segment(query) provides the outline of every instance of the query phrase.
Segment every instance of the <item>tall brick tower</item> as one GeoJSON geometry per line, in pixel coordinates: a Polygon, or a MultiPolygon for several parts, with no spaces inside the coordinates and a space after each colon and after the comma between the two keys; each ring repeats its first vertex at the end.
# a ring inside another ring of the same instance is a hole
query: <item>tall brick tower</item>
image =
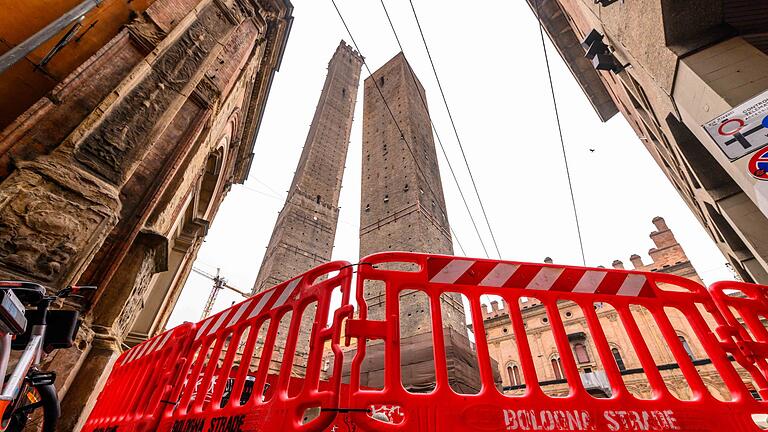
{"type": "Polygon", "coordinates": [[[279,215],[253,289],[254,295],[331,259],[333,245],[338,219],[338,202],[346,157],[363,58],[342,40],[328,64],[328,71],[297,169],[284,206],[279,215]]]}
{"type": "MultiPolygon", "coordinates": [[[[448,254],[454,253],[429,115],[425,105],[426,97],[424,89],[413,73],[403,53],[399,53],[365,81],[364,94],[363,146],[360,235],[360,257],[377,252],[394,250],[448,254]],[[395,115],[397,126],[392,119],[389,110],[395,115]],[[386,104],[379,93],[377,85],[383,94],[386,104]],[[401,129],[407,143],[401,136],[401,129]]],[[[413,390],[427,389],[434,383],[417,371],[429,368],[428,362],[432,362],[430,310],[429,300],[422,292],[404,292],[400,295],[401,345],[408,347],[400,364],[410,364],[411,368],[404,368],[403,383],[413,390]]],[[[466,360],[474,357],[469,351],[464,309],[459,295],[441,297],[441,307],[448,359],[452,369],[449,378],[453,387],[465,390],[479,388],[479,380],[472,380],[466,370],[477,366],[466,360]]],[[[384,287],[366,286],[365,296],[371,319],[384,319],[384,287]]],[[[375,384],[380,374],[374,365],[378,363],[375,359],[368,363],[368,385],[375,384]]],[[[373,357],[383,354],[374,348],[369,354],[373,357]]]]}

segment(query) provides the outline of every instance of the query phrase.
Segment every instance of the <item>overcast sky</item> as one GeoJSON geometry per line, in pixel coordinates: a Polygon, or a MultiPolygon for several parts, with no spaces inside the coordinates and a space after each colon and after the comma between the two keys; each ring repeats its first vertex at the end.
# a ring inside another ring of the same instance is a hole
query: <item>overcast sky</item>
{"type": "MultiPolygon", "coordinates": [[[[504,259],[538,262],[551,255],[555,263],[581,265],[581,259],[536,20],[524,0],[484,2],[480,15],[464,3],[435,0],[413,0],[422,25],[468,159],[504,259]]],[[[628,257],[637,252],[647,264],[653,216],[663,216],[706,283],[732,278],[723,257],[621,115],[602,123],[552,45],[547,41],[588,266],[607,265],[619,258],[631,269],[628,257]]],[[[327,64],[341,38],[350,42],[330,0],[293,0],[295,20],[280,71],[276,74],[255,148],[255,157],[247,184],[233,186],[212,225],[195,266],[213,273],[218,266],[231,285],[250,292],[302,149],[326,73],[327,64]]],[[[408,2],[388,0],[387,5],[408,59],[425,88],[431,115],[467,197],[473,198],[468,177],[408,2]]],[[[363,91],[360,87],[340,202],[341,210],[333,258],[357,262],[358,244],[363,91]]],[[[375,70],[400,51],[378,0],[337,0],[339,6],[370,68],[375,70]]],[[[450,222],[469,257],[485,256],[442,156],[440,163],[450,222]]],[[[168,325],[169,329],[182,321],[198,321],[211,287],[211,281],[192,273],[168,325]]],[[[243,298],[226,290],[220,295],[213,311],[218,311],[243,298]]],[[[469,199],[478,224],[483,220],[476,199],[469,199]]],[[[490,254],[491,244],[487,230],[482,231],[490,254]]]]}

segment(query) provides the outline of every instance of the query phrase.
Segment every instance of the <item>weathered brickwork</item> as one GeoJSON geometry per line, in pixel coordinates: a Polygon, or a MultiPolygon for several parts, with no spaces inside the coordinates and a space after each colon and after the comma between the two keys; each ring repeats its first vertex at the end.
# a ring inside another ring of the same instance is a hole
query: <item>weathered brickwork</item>
{"type": "MultiPolygon", "coordinates": [[[[400,53],[365,80],[364,93],[363,147],[360,232],[360,257],[383,251],[403,251],[454,254],[436,152],[424,89],[412,71],[404,55],[400,53]]],[[[402,293],[403,338],[421,333],[431,327],[428,301],[426,297],[413,293],[402,293]]],[[[466,335],[465,314],[459,297],[446,296],[442,304],[444,326],[466,335]]],[[[365,294],[371,317],[383,315],[383,291],[372,286],[365,294]]]]}
{"type": "Polygon", "coordinates": [[[338,203],[348,147],[362,63],[362,57],[342,40],[328,65],[328,72],[286,202],[279,215],[253,289],[254,294],[270,288],[331,259],[338,218],[338,203]]]}
{"type": "MultiPolygon", "coordinates": [[[[383,251],[402,251],[453,254],[452,241],[425,92],[403,54],[399,53],[364,82],[364,105],[360,235],[360,257],[383,251]]],[[[402,383],[408,390],[417,392],[430,391],[435,385],[432,337],[431,307],[427,296],[420,291],[408,290],[399,293],[402,383]]],[[[480,388],[476,362],[467,334],[464,308],[459,294],[444,294],[439,301],[445,341],[449,383],[455,391],[472,393],[480,388]]],[[[361,374],[361,384],[376,387],[384,384],[384,352],[382,344],[373,342],[369,347],[361,374]]],[[[365,287],[364,297],[368,308],[368,319],[384,320],[385,296],[383,284],[371,283],[365,287]]],[[[407,270],[408,264],[393,264],[394,268],[407,270]]],[[[344,368],[345,374],[350,371],[348,361],[344,368]]]]}
{"type": "MultiPolygon", "coordinates": [[[[561,396],[568,395],[568,387],[553,333],[549,322],[553,320],[539,301],[533,297],[521,298],[516,306],[521,313],[538,381],[547,394],[561,396]]],[[[505,393],[524,394],[526,381],[518,352],[517,337],[509,317],[510,304],[503,300],[483,306],[483,317],[491,357],[497,361],[505,393]]],[[[582,309],[575,302],[565,301],[559,304],[559,311],[582,381],[589,392],[598,397],[606,397],[611,395],[602,360],[599,356],[582,309]]],[[[638,370],[642,366],[616,311],[609,303],[602,302],[593,305],[608,343],[614,351],[613,355],[628,390],[633,394],[646,399],[652,397],[646,374],[638,370]]],[[[656,246],[648,252],[653,261],[645,265],[637,254],[630,258],[635,270],[669,273],[703,283],[682,248],[662,218],[652,220],[657,229],[650,236],[656,246]]],[[[676,309],[665,309],[670,322],[690,357],[701,362],[696,368],[706,386],[717,399],[728,400],[730,393],[712,365],[705,361],[707,354],[684,315],[676,309]]],[[[650,312],[644,307],[634,306],[631,312],[645,339],[649,350],[657,365],[677,365],[676,361],[650,312]]],[[[673,366],[661,373],[670,392],[680,399],[689,400],[694,396],[679,368],[673,366]]],[[[613,264],[613,268],[624,269],[623,263],[617,259],[613,264]]],[[[739,368],[745,382],[749,383],[748,373],[739,368]]],[[[705,319],[714,326],[709,314],[704,314],[705,319]]]]}

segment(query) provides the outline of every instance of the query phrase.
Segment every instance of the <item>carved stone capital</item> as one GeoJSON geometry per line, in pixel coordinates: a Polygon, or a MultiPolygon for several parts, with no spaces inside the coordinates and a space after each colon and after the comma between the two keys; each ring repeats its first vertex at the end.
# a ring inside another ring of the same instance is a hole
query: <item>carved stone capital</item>
{"type": "Polygon", "coordinates": [[[140,242],[153,251],[154,263],[154,273],[168,271],[168,264],[169,242],[168,238],[161,234],[145,228],[141,230],[137,238],[137,242],[140,242]]]}

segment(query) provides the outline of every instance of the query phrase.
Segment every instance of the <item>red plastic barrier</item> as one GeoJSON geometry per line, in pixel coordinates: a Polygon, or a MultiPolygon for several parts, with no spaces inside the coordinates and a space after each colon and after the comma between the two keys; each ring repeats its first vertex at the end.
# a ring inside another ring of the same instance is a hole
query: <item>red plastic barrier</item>
{"type": "Polygon", "coordinates": [[[768,399],[768,333],[766,326],[768,315],[768,287],[740,282],[726,281],[713,283],[708,289],[721,312],[725,321],[715,330],[723,341],[723,345],[742,367],[746,368],[756,385],[756,390],[763,399],[768,399]]]}
{"type": "Polygon", "coordinates": [[[206,319],[198,325],[190,351],[192,360],[181,373],[184,383],[175,404],[164,412],[157,431],[321,431],[333,421],[338,403],[342,361],[339,345],[342,318],[351,316],[352,308],[349,303],[352,270],[348,262],[333,262],[319,267],[206,319]],[[293,370],[303,313],[315,301],[317,306],[309,337],[309,353],[297,355],[305,369],[298,376],[293,370]],[[336,356],[329,380],[321,383],[320,377],[323,364],[323,351],[328,342],[336,356]],[[342,304],[333,311],[331,326],[327,326],[334,290],[339,290],[341,295],[335,301],[342,304]],[[280,326],[280,320],[291,312],[290,326],[280,326]],[[279,343],[278,331],[286,332],[284,346],[279,343]],[[277,362],[272,358],[275,350],[279,351],[277,362]],[[335,271],[337,275],[321,280],[335,271]]]}
{"type": "Polygon", "coordinates": [[[82,432],[125,431],[146,432],[156,430],[161,411],[167,406],[167,401],[175,398],[174,390],[179,384],[179,371],[186,362],[195,327],[192,323],[185,323],[144,342],[123,353],[117,360],[93,410],[83,428],[82,432]]]}
{"type": "MultiPolygon", "coordinates": [[[[442,432],[550,430],[564,431],[585,430],[614,431],[621,430],[758,431],[751,414],[768,413],[768,407],[751,396],[736,363],[729,358],[730,348],[716,337],[712,329],[726,323],[707,289],[691,280],[667,274],[487,260],[392,252],[364,257],[357,279],[357,302],[361,306],[360,319],[347,321],[346,336],[357,338],[357,352],[352,365],[350,390],[341,402],[343,407],[352,410],[335,421],[335,431],[438,431],[442,432]],[[399,334],[400,326],[399,298],[402,290],[420,290],[430,298],[435,364],[436,388],[430,393],[410,394],[401,383],[399,334]],[[439,297],[444,292],[461,293],[467,297],[477,348],[476,362],[483,388],[476,394],[458,394],[449,387],[439,297]],[[526,386],[523,395],[503,394],[494,383],[488,344],[484,329],[481,298],[487,295],[503,297],[509,305],[510,322],[526,386]],[[545,308],[567,383],[569,396],[555,398],[547,395],[535,369],[532,350],[518,303],[521,297],[536,299],[545,308]],[[610,385],[610,398],[597,398],[586,392],[559,308],[565,300],[583,310],[584,320],[610,385]],[[599,316],[604,310],[597,307],[606,303],[614,308],[617,317],[615,325],[622,326],[635,351],[652,393],[651,399],[639,399],[626,387],[599,316]],[[690,388],[694,400],[680,400],[670,392],[646,340],[651,333],[646,323],[639,322],[632,316],[641,307],[648,312],[660,337],[674,356],[676,369],[690,388]],[[382,339],[385,346],[385,382],[382,390],[365,389],[360,386],[360,372],[364,367],[366,339],[382,339]],[[363,292],[364,284],[372,279],[386,283],[386,321],[369,320],[363,292]],[[720,375],[732,399],[726,403],[715,398],[697,369],[703,365],[720,375]],[[684,321],[687,329],[699,340],[706,357],[695,362],[673,327],[684,321]],[[416,271],[395,271],[391,263],[414,263],[420,268],[416,271]]],[[[749,323],[762,328],[754,319],[757,312],[766,311],[763,294],[743,301],[749,323]]],[[[760,342],[765,340],[765,330],[760,330],[760,342]]]]}
{"type": "Polygon", "coordinates": [[[709,290],[691,280],[667,274],[476,259],[447,256],[393,252],[370,255],[357,267],[356,296],[360,316],[354,318],[351,304],[352,266],[345,262],[328,263],[195,324],[186,324],[137,346],[120,357],[83,431],[91,432],[122,431],[220,432],[225,431],[405,431],[414,432],[683,430],[688,431],[759,431],[751,415],[768,414],[768,366],[767,287],[731,282],[715,283],[709,290]],[[436,388],[428,393],[409,393],[401,383],[401,291],[418,290],[429,298],[436,388]],[[457,293],[466,297],[465,310],[474,330],[476,372],[481,389],[475,394],[459,394],[450,387],[440,299],[442,293],[457,293]],[[498,389],[486,335],[484,306],[491,296],[506,300],[510,334],[526,385],[498,389]],[[527,326],[532,308],[544,311],[565,379],[542,381],[527,326]],[[608,392],[603,399],[589,394],[569,336],[575,336],[573,317],[561,316],[564,307],[580,311],[581,339],[588,333],[593,354],[599,358],[608,392]],[[383,346],[384,381],[382,390],[362,386],[360,376],[373,363],[365,355],[368,340],[383,346]],[[372,280],[383,282],[385,320],[371,320],[364,295],[372,280]],[[619,328],[639,367],[628,370],[616,360],[611,347],[619,328]],[[343,357],[339,342],[342,334],[357,340],[356,351],[345,354],[352,359],[349,384],[341,384],[343,357]],[[625,381],[627,375],[644,374],[651,397],[643,400],[625,381]],[[650,343],[667,347],[674,364],[658,364],[650,343]],[[672,378],[686,385],[692,397],[687,401],[667,386],[672,378]],[[711,391],[715,375],[721,380],[730,400],[720,401],[711,391]],[[698,342],[696,359],[680,332],[698,342]],[[316,304],[315,321],[304,320],[304,311],[316,304]],[[563,386],[568,396],[553,398],[553,385],[563,386]]]}

